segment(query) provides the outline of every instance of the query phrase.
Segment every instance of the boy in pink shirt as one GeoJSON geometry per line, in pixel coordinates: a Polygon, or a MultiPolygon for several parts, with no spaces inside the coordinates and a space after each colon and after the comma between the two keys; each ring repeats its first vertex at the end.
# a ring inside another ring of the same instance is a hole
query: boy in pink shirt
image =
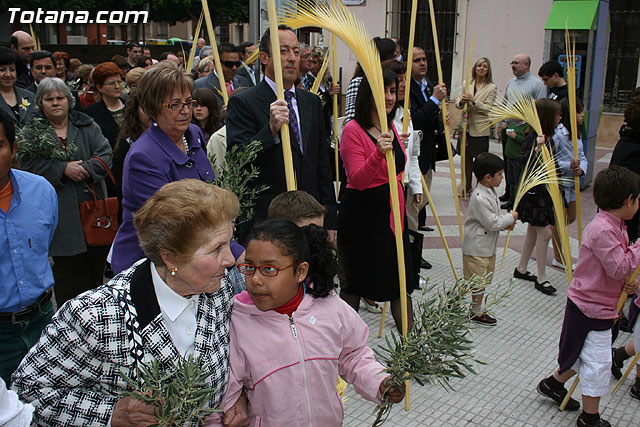
{"type": "MultiPolygon", "coordinates": [[[[578,427],[610,427],[610,423],[599,417],[599,398],[607,393],[612,359],[611,352],[612,326],[617,318],[616,303],[623,290],[631,294],[637,291],[638,281],[626,285],[626,280],[640,262],[640,243],[630,246],[624,221],[633,217],[638,208],[638,197],[640,193],[640,177],[624,167],[612,166],[598,173],[594,185],[594,199],[600,210],[594,219],[585,229],[573,280],[569,288],[567,304],[559,346],[558,369],[550,376],[539,382],[537,392],[561,404],[567,392],[563,385],[579,371],[583,405],[583,410],[576,422],[578,427]]],[[[576,411],[580,406],[576,400],[570,399],[566,409],[576,411]]]]}

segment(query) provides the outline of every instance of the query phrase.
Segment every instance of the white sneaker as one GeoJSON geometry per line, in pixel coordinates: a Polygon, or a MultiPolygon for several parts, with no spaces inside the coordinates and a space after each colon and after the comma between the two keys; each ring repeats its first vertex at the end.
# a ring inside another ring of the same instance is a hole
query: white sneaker
{"type": "Polygon", "coordinates": [[[367,311],[371,313],[376,313],[378,314],[382,312],[382,310],[380,306],[374,302],[374,304],[370,304],[367,300],[366,298],[362,298],[361,300],[364,304],[367,311]]]}
{"type": "MultiPolygon", "coordinates": [[[[565,267],[564,264],[561,263],[555,260],[555,257],[552,261],[551,265],[554,267],[564,270],[565,267]]],[[[572,264],[572,270],[575,270],[575,264],[572,264]]]]}

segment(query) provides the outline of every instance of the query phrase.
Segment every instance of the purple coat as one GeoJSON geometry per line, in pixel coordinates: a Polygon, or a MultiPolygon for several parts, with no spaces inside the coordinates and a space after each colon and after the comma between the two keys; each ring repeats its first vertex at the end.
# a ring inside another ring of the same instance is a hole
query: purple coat
{"type": "Polygon", "coordinates": [[[129,267],[135,262],[146,256],[139,246],[132,216],[159,188],[168,183],[187,178],[199,179],[203,181],[213,181],[214,173],[206,155],[206,151],[202,149],[204,138],[202,132],[196,125],[190,124],[185,134],[189,143],[189,156],[179,149],[154,122],[151,127],[139,137],[131,147],[125,159],[123,171],[122,188],[123,197],[122,201],[123,215],[123,222],[119,229],[113,245],[113,251],[111,264],[114,272],[118,273],[129,267]]]}

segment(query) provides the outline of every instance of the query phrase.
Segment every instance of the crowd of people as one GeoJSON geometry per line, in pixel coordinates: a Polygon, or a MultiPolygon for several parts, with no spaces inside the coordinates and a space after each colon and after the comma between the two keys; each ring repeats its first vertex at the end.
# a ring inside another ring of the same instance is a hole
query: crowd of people
{"type": "MultiPolygon", "coordinates": [[[[291,27],[278,26],[284,100],[277,99],[270,29],[256,43],[217,45],[223,75],[218,77],[211,47],[197,39],[193,67],[188,70],[183,51],[153,58],[147,48],[131,41],[123,55],[93,66],[60,52],[36,51],[30,35],[20,30],[11,35],[9,48],[0,48],[0,220],[0,269],[4,280],[0,292],[0,323],[3,351],[0,357],[0,400],[5,398],[12,415],[0,419],[10,425],[71,425],[143,426],[158,422],[153,407],[131,397],[119,396],[128,387],[120,373],[136,378],[140,365],[156,358],[162,369],[171,369],[177,357],[196,356],[213,389],[206,406],[224,411],[207,419],[206,425],[340,425],[343,414],[335,384],[339,375],[371,402],[401,402],[405,391],[391,387],[367,343],[368,329],[357,314],[361,301],[368,311],[380,312],[379,302],[389,302],[397,328],[402,331],[401,299],[394,232],[400,232],[404,246],[409,330],[413,323],[412,292],[421,286],[419,271],[433,267],[422,255],[422,232],[433,230],[426,223],[426,196],[438,161],[448,158],[441,108],[449,88],[429,81],[426,49],[414,45],[410,65],[397,39],[374,38],[381,60],[388,131],[383,132],[370,81],[358,64],[346,90],[345,118],[339,141],[341,188],[336,192],[331,97],[342,92],[335,75],[320,74],[326,51],[300,42],[291,27]],[[257,195],[250,221],[233,225],[241,206],[235,194],[212,184],[227,153],[256,142],[260,148],[253,164],[258,176],[245,186],[266,189],[257,195]],[[119,211],[104,228],[119,225],[110,244],[88,244],[80,205],[117,198],[119,211]],[[385,155],[394,153],[402,230],[395,230],[385,155]],[[297,191],[287,192],[281,128],[288,126],[297,191]],[[409,128],[402,131],[407,69],[411,66],[409,128]],[[256,63],[246,61],[258,49],[256,63]]],[[[568,90],[562,65],[551,59],[533,75],[531,57],[518,53],[510,62],[513,76],[504,90],[506,102],[515,102],[520,94],[534,98],[543,133],[539,136],[529,123],[508,120],[497,126],[503,157],[489,153],[490,130],[484,128],[497,96],[489,57],[478,58],[471,71],[471,81],[454,101],[465,119],[466,172],[462,194],[469,197],[462,245],[464,278],[478,282],[469,307],[470,320],[485,327],[498,324],[485,308],[484,288],[491,283],[499,232],[522,220],[528,227],[514,278],[532,282],[537,290],[548,295],[558,292],[546,276],[547,249],[552,240],[556,268],[572,262],[563,258],[551,196],[543,184],[528,191],[514,210],[515,196],[528,159],[544,146],[555,155],[568,224],[577,218],[574,180],[589,169],[578,129],[579,156],[574,156],[568,90]],[[537,275],[526,270],[535,248],[537,275]],[[504,178],[505,194],[497,196],[504,178]]],[[[610,370],[616,374],[640,345],[640,331],[635,323],[640,298],[635,298],[626,328],[635,332],[635,341],[611,351],[617,297],[623,289],[633,296],[639,284],[624,282],[640,261],[640,246],[629,246],[638,236],[640,95],[631,98],[610,167],[596,177],[593,196],[601,211],[586,229],[569,294],[560,346],[559,369],[538,384],[538,392],[561,403],[567,392],[563,384],[578,371],[585,386],[578,426],[609,426],[598,414],[599,397],[606,393],[610,370]]],[[[640,367],[631,394],[640,400],[640,367]]],[[[578,101],[576,122],[584,121],[583,104],[578,101]]],[[[578,410],[581,404],[570,399],[567,409],[578,410]]]]}

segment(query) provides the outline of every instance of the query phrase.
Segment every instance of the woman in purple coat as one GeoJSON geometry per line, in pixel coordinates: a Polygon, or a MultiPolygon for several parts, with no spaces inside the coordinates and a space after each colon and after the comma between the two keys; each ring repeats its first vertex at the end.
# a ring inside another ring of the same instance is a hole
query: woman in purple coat
{"type": "Polygon", "coordinates": [[[161,187],[167,183],[187,178],[209,181],[214,180],[214,174],[203,147],[206,142],[202,131],[195,125],[191,124],[193,99],[192,95],[193,81],[170,62],[162,62],[148,70],[140,79],[137,90],[141,108],[152,121],[151,127],[138,138],[129,151],[124,163],[122,186],[123,197],[122,202],[123,220],[114,242],[111,263],[113,271],[117,273],[129,267],[136,261],[144,257],[133,224],[133,214],[161,187]]]}

